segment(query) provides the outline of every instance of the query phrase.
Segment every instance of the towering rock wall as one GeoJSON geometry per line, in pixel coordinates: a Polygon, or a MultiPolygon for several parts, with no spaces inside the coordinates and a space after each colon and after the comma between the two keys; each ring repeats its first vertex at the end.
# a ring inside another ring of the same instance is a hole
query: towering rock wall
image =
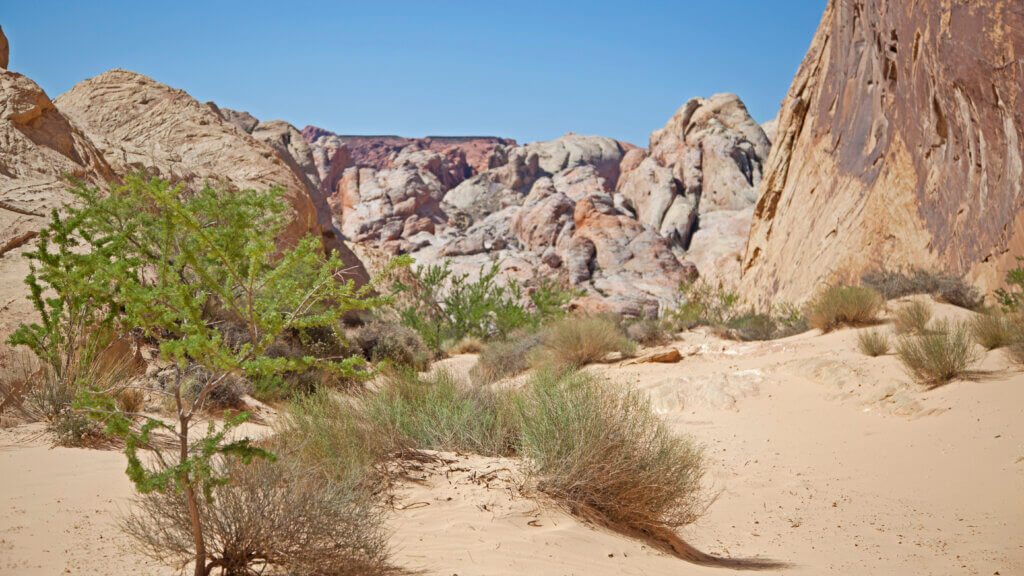
{"type": "Polygon", "coordinates": [[[1024,255],[1024,4],[1018,0],[938,1],[884,0],[831,0],[784,102],[743,261],[742,293],[763,306],[774,300],[802,300],[825,282],[849,280],[874,267],[925,266],[963,275],[983,289],[997,288],[1006,269],[1015,265],[1014,256],[1024,255]]]}

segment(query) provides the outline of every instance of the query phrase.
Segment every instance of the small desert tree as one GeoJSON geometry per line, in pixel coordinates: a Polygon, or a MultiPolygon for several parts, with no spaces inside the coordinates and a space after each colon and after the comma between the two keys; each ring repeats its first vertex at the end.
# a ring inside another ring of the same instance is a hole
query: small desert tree
{"type": "Polygon", "coordinates": [[[343,279],[343,265],[335,255],[324,257],[318,240],[310,235],[285,248],[274,243],[289,221],[279,191],[230,190],[222,186],[207,186],[195,194],[161,180],[134,175],[105,194],[78,184],[73,190],[82,207],[70,209],[67,219],[54,215],[50,230],[59,250],[34,255],[39,270],[28,278],[44,324],[22,327],[14,341],[46,352],[41,345],[63,323],[85,314],[91,325],[138,331],[158,341],[161,358],[173,363],[175,377],[171,390],[151,390],[174,398],[175,420],[170,422],[120,410],[111,392],[82,382],[74,406],[105,421],[107,433],[124,438],[129,465],[127,473],[140,492],[180,490],[187,504],[194,544],[196,576],[209,573],[198,498],[212,498],[212,490],[228,481],[214,464],[218,458],[237,457],[244,463],[254,458],[273,459],[273,455],[251,444],[249,438],[234,439],[231,430],[247,419],[246,412],[227,419],[219,426],[210,420],[203,435],[193,431],[207,399],[231,377],[242,374],[257,377],[317,367],[348,376],[359,369],[359,358],[267,357],[263,353],[285,330],[336,326],[344,313],[378,304],[367,286],[360,288],[343,279]],[[203,379],[190,396],[183,393],[182,375],[190,366],[198,366],[203,379]],[[158,429],[174,438],[175,454],[163,454],[150,439],[158,429]],[[145,466],[138,452],[145,447],[154,450],[156,465],[145,466]],[[82,287],[97,293],[83,300],[82,287]],[[42,299],[43,292],[56,294],[42,299]]]}

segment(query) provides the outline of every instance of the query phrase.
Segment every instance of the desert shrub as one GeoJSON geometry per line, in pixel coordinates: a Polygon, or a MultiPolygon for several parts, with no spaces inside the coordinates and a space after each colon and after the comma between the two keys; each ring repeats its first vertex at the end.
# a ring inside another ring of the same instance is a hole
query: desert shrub
{"type": "Polygon", "coordinates": [[[794,315],[790,310],[780,314],[762,313],[747,311],[732,318],[722,326],[716,327],[719,334],[724,337],[744,341],[760,341],[777,339],[786,337],[806,331],[807,327],[802,315],[798,313],[794,315]]]}
{"type": "MultiPolygon", "coordinates": [[[[217,414],[229,409],[243,410],[247,407],[243,397],[253,392],[253,385],[242,377],[235,374],[226,374],[219,385],[212,389],[207,391],[197,408],[217,414]]],[[[195,402],[204,391],[208,382],[217,376],[201,366],[194,366],[186,372],[181,387],[182,398],[188,402],[195,402]]]]}
{"type": "MultiPolygon", "coordinates": [[[[219,488],[210,500],[200,499],[199,510],[206,533],[209,574],[216,570],[225,575],[261,574],[265,572],[326,576],[369,575],[394,573],[394,569],[388,562],[387,538],[383,523],[383,510],[374,497],[357,485],[348,485],[308,474],[299,461],[283,458],[275,462],[256,462],[247,466],[235,461],[217,460],[215,464],[219,476],[232,478],[229,483],[219,488]]],[[[123,519],[123,528],[143,554],[162,563],[183,566],[194,561],[195,554],[189,519],[188,504],[180,491],[151,492],[137,496],[135,509],[123,519]]],[[[275,452],[287,450],[275,446],[275,452]]]]}
{"type": "Polygon", "coordinates": [[[875,322],[883,302],[881,296],[873,289],[867,287],[840,285],[834,285],[828,287],[816,295],[806,306],[805,315],[810,326],[827,332],[844,325],[863,325],[875,322]]]}
{"type": "Polygon", "coordinates": [[[508,341],[493,341],[487,344],[470,371],[470,378],[479,385],[487,385],[501,379],[527,371],[531,366],[531,360],[535,352],[544,343],[544,337],[542,333],[526,331],[514,334],[508,341]]]}
{"type": "Polygon", "coordinates": [[[639,318],[628,321],[624,324],[624,329],[626,337],[632,341],[644,346],[652,346],[664,344],[670,340],[671,336],[666,328],[665,323],[657,319],[643,318],[639,318]]]}
{"type": "Polygon", "coordinates": [[[1009,339],[1006,348],[1011,359],[1017,363],[1024,365],[1024,320],[1019,316],[1012,316],[1008,325],[1008,333],[1009,339]]]}
{"type": "Polygon", "coordinates": [[[505,402],[501,394],[490,392],[483,388],[472,388],[460,382],[450,373],[443,371],[427,376],[420,376],[407,371],[390,373],[381,389],[364,400],[366,414],[376,429],[389,438],[389,445],[400,450],[458,450],[487,455],[505,454],[513,436],[511,404],[505,402]]]}
{"type": "Polygon", "coordinates": [[[354,340],[361,348],[365,356],[376,363],[386,361],[398,366],[407,366],[419,370],[424,370],[428,365],[432,355],[418,332],[407,326],[394,322],[388,322],[380,320],[374,320],[358,329],[354,336],[354,340]]]}
{"type": "Polygon", "coordinates": [[[983,301],[983,294],[960,278],[946,274],[917,268],[907,270],[890,270],[882,269],[869,272],[862,277],[862,284],[876,290],[887,300],[918,294],[930,295],[950,304],[969,309],[976,309],[983,301]]]}
{"type": "Polygon", "coordinates": [[[890,350],[890,342],[888,337],[883,331],[876,329],[869,329],[858,332],[858,349],[864,354],[868,356],[875,357],[887,354],[890,350]]]}
{"type": "Polygon", "coordinates": [[[58,445],[68,447],[87,447],[105,445],[108,439],[104,432],[104,427],[85,413],[68,408],[53,417],[49,427],[54,434],[58,445]]]}
{"type": "Polygon", "coordinates": [[[931,306],[927,301],[920,299],[916,299],[897,309],[893,316],[893,322],[896,332],[902,334],[915,334],[927,331],[927,327],[932,315],[932,310],[931,306]]]}
{"type": "Polygon", "coordinates": [[[931,330],[901,338],[896,349],[896,353],[908,372],[916,381],[933,386],[947,382],[962,375],[981,358],[976,349],[971,337],[970,329],[966,323],[943,320],[935,322],[931,330]]]}
{"type": "Polygon", "coordinates": [[[543,342],[534,358],[539,365],[571,367],[580,367],[590,363],[601,361],[612,352],[619,352],[626,356],[632,356],[636,350],[636,344],[627,338],[616,323],[600,317],[572,317],[555,322],[543,331],[543,342]]]}
{"type": "Polygon", "coordinates": [[[1019,311],[1024,303],[1024,257],[1017,256],[1016,260],[1018,264],[1015,268],[1008,270],[1004,278],[1007,287],[995,290],[995,297],[1005,312],[1014,312],[1019,311]]]}
{"type": "Polygon", "coordinates": [[[454,274],[448,261],[413,270],[409,283],[395,282],[396,290],[408,293],[407,304],[397,310],[402,323],[416,330],[430,349],[440,353],[448,342],[456,342],[469,336],[483,340],[507,338],[513,331],[525,327],[536,327],[550,320],[563,316],[573,292],[550,280],[539,280],[528,295],[514,278],[499,283],[500,263],[493,261],[489,268],[482,265],[474,281],[469,274],[454,274]]]}
{"type": "Polygon", "coordinates": [[[649,402],[640,392],[618,390],[588,374],[576,372],[558,376],[549,371],[536,375],[519,400],[519,448],[537,479],[537,487],[576,513],[609,521],[622,527],[656,535],[663,530],[689,523],[696,519],[701,509],[700,484],[703,472],[701,450],[688,440],[674,435],[651,409],[649,402]]]}
{"type": "Polygon", "coordinates": [[[680,298],[682,302],[678,307],[667,314],[668,319],[676,329],[688,329],[698,326],[709,325],[713,326],[724,325],[737,315],[743,313],[740,309],[740,298],[737,293],[722,287],[715,287],[703,280],[699,280],[695,282],[685,282],[680,285],[680,298]]]}
{"type": "Polygon", "coordinates": [[[445,353],[449,355],[468,354],[479,354],[485,349],[486,345],[481,339],[473,337],[466,337],[453,344],[445,349],[445,353]]]}
{"type": "Polygon", "coordinates": [[[970,319],[970,328],[975,341],[986,349],[991,350],[1007,346],[1013,341],[1014,333],[1013,319],[997,310],[988,309],[970,319]]]}

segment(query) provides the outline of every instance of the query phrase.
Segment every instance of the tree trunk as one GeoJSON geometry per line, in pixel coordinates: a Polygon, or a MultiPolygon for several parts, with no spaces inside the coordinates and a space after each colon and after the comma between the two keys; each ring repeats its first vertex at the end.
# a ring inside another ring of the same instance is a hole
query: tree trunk
{"type": "MultiPolygon", "coordinates": [[[[195,487],[192,479],[187,471],[182,471],[180,479],[188,506],[192,533],[195,549],[195,555],[194,576],[206,576],[206,552],[195,487]]],[[[180,396],[180,382],[176,390],[176,397],[179,409],[180,437],[180,457],[179,464],[183,464],[188,458],[188,443],[189,422],[191,415],[191,409],[187,413],[183,408],[180,396]]]]}

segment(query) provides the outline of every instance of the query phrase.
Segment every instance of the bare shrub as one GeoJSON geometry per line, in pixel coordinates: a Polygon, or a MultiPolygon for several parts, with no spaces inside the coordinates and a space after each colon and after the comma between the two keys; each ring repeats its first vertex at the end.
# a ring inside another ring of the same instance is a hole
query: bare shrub
{"type": "Polygon", "coordinates": [[[531,356],[543,343],[544,339],[542,335],[538,333],[525,332],[514,334],[509,341],[494,341],[487,344],[470,371],[470,378],[479,385],[486,385],[502,379],[511,376],[527,371],[531,366],[531,356]]]}
{"type": "Polygon", "coordinates": [[[652,410],[646,397],[636,391],[620,391],[588,374],[576,372],[558,376],[551,372],[542,372],[533,379],[519,403],[520,452],[530,461],[539,488],[575,513],[610,522],[621,527],[658,535],[669,529],[693,522],[702,510],[700,484],[703,472],[701,450],[688,440],[674,435],[652,410]]]}
{"type": "Polygon", "coordinates": [[[825,289],[809,302],[805,310],[805,315],[810,326],[827,332],[844,325],[858,326],[874,323],[881,308],[883,301],[879,293],[870,288],[857,286],[835,285],[825,289]]]}
{"type": "Polygon", "coordinates": [[[870,329],[859,332],[858,337],[858,349],[864,354],[868,356],[875,357],[888,354],[890,350],[890,344],[888,336],[880,330],[876,329],[870,329]]]}
{"type": "Polygon", "coordinates": [[[862,278],[863,284],[876,290],[887,300],[917,294],[931,295],[950,304],[969,309],[975,309],[983,303],[983,296],[978,290],[960,278],[943,273],[915,268],[907,270],[878,270],[867,273],[862,278]]]}
{"type": "Polygon", "coordinates": [[[375,320],[359,328],[354,337],[355,342],[361,347],[366,358],[375,362],[387,361],[397,366],[407,366],[420,370],[426,369],[432,356],[430,351],[417,331],[400,323],[375,320]]]}
{"type": "MultiPolygon", "coordinates": [[[[397,571],[389,564],[382,510],[375,498],[359,486],[349,485],[306,473],[298,460],[292,459],[286,454],[276,462],[256,461],[248,465],[233,461],[218,460],[215,464],[222,476],[232,478],[229,483],[215,491],[212,500],[199,499],[200,516],[205,530],[208,573],[218,568],[222,575],[254,575],[276,570],[289,574],[333,576],[390,574],[397,571]]],[[[157,561],[183,567],[194,560],[195,554],[187,502],[182,492],[168,489],[137,495],[135,508],[123,521],[123,527],[141,552],[157,561]]]]}
{"type": "Polygon", "coordinates": [[[626,356],[635,355],[636,345],[628,339],[614,322],[598,317],[572,317],[558,321],[547,328],[544,332],[544,342],[535,358],[538,364],[545,365],[571,367],[580,367],[590,363],[601,361],[612,352],[619,352],[626,356]]]}
{"type": "Polygon", "coordinates": [[[478,354],[483,351],[486,345],[481,339],[471,336],[463,338],[451,346],[447,348],[446,353],[451,355],[462,354],[478,354]]]}
{"type": "Polygon", "coordinates": [[[916,299],[896,310],[893,317],[894,328],[898,334],[916,334],[925,332],[932,316],[932,307],[927,301],[920,299],[916,299]]]}
{"type": "Polygon", "coordinates": [[[969,328],[966,323],[945,320],[936,322],[931,330],[901,338],[897,346],[897,355],[913,379],[921,383],[932,386],[940,385],[963,375],[982,358],[972,340],[969,328]]]}
{"type": "Polygon", "coordinates": [[[671,335],[667,329],[664,322],[656,319],[641,318],[625,323],[625,335],[632,341],[644,346],[654,346],[664,344],[671,340],[671,335]]]}
{"type": "Polygon", "coordinates": [[[35,420],[34,415],[26,403],[29,396],[39,384],[42,378],[42,366],[34,354],[24,349],[13,349],[5,348],[0,351],[0,426],[35,420]]]}

